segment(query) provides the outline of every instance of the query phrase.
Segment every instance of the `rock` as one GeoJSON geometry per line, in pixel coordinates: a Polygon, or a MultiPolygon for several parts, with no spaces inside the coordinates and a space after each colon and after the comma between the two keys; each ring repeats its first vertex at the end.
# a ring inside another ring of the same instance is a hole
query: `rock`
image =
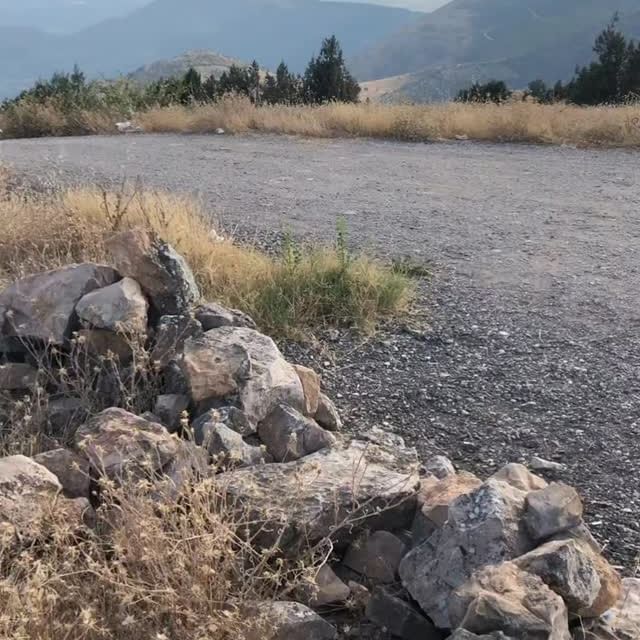
{"type": "Polygon", "coordinates": [[[184,442],[172,435],[160,424],[149,422],[122,409],[112,408],[105,410],[90,420],[77,431],[75,439],[77,449],[88,459],[94,474],[103,475],[112,480],[119,482],[129,478],[147,478],[157,476],[178,456],[184,446],[184,442]]]}
{"type": "Polygon", "coordinates": [[[321,428],[318,424],[287,405],[280,404],[276,406],[258,427],[258,435],[276,462],[286,462],[298,459],[325,448],[335,445],[336,439],[331,433],[321,428]]]}
{"type": "Polygon", "coordinates": [[[602,552],[602,548],[593,535],[585,523],[582,522],[575,526],[560,532],[549,538],[549,541],[560,540],[577,540],[585,543],[593,550],[596,555],[600,555],[602,552]]]}
{"type": "Polygon", "coordinates": [[[422,480],[420,490],[418,494],[418,507],[412,529],[413,546],[419,544],[431,536],[435,531],[447,522],[450,504],[461,495],[470,493],[481,485],[482,481],[473,474],[461,471],[459,474],[447,475],[440,479],[435,476],[430,476],[422,480]]]}
{"type": "Polygon", "coordinates": [[[190,384],[193,400],[204,401],[211,399],[222,399],[231,394],[237,394],[237,405],[245,414],[252,424],[257,425],[281,402],[300,411],[304,410],[304,396],[301,382],[295,370],[284,358],[271,338],[250,329],[239,327],[222,327],[205,333],[201,340],[188,340],[185,344],[185,360],[182,365],[190,384]]]}
{"type": "Polygon", "coordinates": [[[316,608],[335,603],[340,603],[344,602],[349,598],[351,591],[349,587],[341,580],[329,566],[325,564],[320,567],[311,585],[302,589],[301,596],[309,606],[316,608]]]}
{"type": "Polygon", "coordinates": [[[179,362],[188,383],[191,397],[194,402],[199,403],[212,399],[224,399],[239,393],[241,388],[248,379],[251,372],[251,361],[247,350],[240,344],[233,342],[220,342],[213,331],[205,334],[198,338],[190,338],[185,342],[182,357],[179,362]]]}
{"type": "Polygon", "coordinates": [[[417,609],[407,602],[392,594],[387,588],[379,587],[374,590],[366,609],[367,618],[394,636],[403,640],[440,640],[444,636],[417,609]]]}
{"type": "Polygon", "coordinates": [[[133,229],[116,234],[107,241],[107,247],[112,257],[114,265],[121,275],[136,280],[150,299],[157,315],[174,315],[186,313],[200,299],[200,293],[192,272],[184,258],[155,234],[141,229],[133,229]]]}
{"type": "Polygon", "coordinates": [[[117,283],[92,291],[81,298],[76,305],[76,312],[81,321],[89,328],[105,329],[110,331],[128,334],[141,334],[146,332],[147,322],[148,303],[142,292],[140,285],[133,279],[126,277],[117,283]]]}
{"type": "Polygon", "coordinates": [[[16,282],[0,293],[0,329],[4,326],[3,333],[8,336],[14,336],[27,340],[37,340],[62,345],[72,332],[75,315],[74,311],[77,303],[87,293],[111,284],[117,280],[118,275],[111,267],[90,263],[68,266],[27,277],[16,282]]]}
{"type": "Polygon", "coordinates": [[[214,410],[202,415],[193,423],[192,427],[196,444],[206,449],[216,462],[222,465],[241,466],[251,466],[265,462],[264,454],[261,448],[247,444],[241,435],[224,424],[218,421],[218,413],[214,410]]]}
{"type": "Polygon", "coordinates": [[[401,467],[397,458],[372,444],[354,441],[349,447],[326,449],[291,463],[276,463],[232,471],[218,476],[220,486],[224,487],[229,497],[250,513],[255,523],[257,545],[269,547],[278,542],[283,550],[290,555],[330,535],[338,548],[352,540],[359,530],[366,528],[372,531],[396,527],[400,529],[410,524],[415,508],[415,493],[419,479],[414,470],[401,467]]]}
{"type": "Polygon", "coordinates": [[[194,423],[195,426],[200,420],[210,420],[224,425],[243,436],[250,436],[256,433],[256,429],[249,421],[245,414],[240,410],[232,406],[222,406],[217,408],[211,409],[200,416],[194,423]]]}
{"type": "Polygon", "coordinates": [[[478,569],[488,564],[497,564],[530,551],[534,545],[523,522],[526,494],[501,481],[490,479],[470,493],[462,495],[450,504],[448,521],[428,539],[405,556],[399,570],[403,585],[435,624],[441,628],[451,628],[448,612],[448,602],[451,592],[466,581],[478,569]]]}
{"type": "Polygon", "coordinates": [[[437,455],[428,459],[423,465],[423,470],[426,475],[432,475],[439,479],[443,479],[448,476],[456,473],[454,465],[447,457],[441,455],[437,455]]]}
{"type": "Polygon", "coordinates": [[[68,500],[62,496],[62,488],[56,476],[43,466],[31,459],[21,455],[0,458],[0,528],[3,537],[11,533],[19,539],[32,540],[41,537],[45,531],[46,523],[54,512],[68,515],[68,520],[80,524],[83,510],[88,506],[85,501],[68,500]]]}
{"type": "Polygon", "coordinates": [[[60,483],[65,495],[69,498],[89,498],[90,477],[88,461],[71,450],[61,448],[39,454],[34,457],[34,461],[46,468],[55,475],[60,483]]]}
{"type": "Polygon", "coordinates": [[[329,431],[340,431],[342,428],[342,423],[337,410],[333,402],[323,393],[319,393],[318,400],[318,408],[313,417],[318,424],[329,431]]]}
{"type": "Polygon", "coordinates": [[[133,344],[127,340],[124,336],[108,330],[96,329],[83,329],[74,333],[74,337],[77,343],[85,353],[93,357],[99,357],[103,356],[117,360],[118,363],[125,365],[131,361],[133,356],[133,344]]]}
{"type": "Polygon", "coordinates": [[[320,394],[321,380],[319,375],[311,369],[300,365],[293,365],[295,370],[299,377],[302,385],[304,395],[305,407],[304,414],[307,416],[313,416],[319,411],[320,394]]]}
{"type": "Polygon", "coordinates": [[[622,581],[620,576],[616,570],[612,567],[602,555],[598,554],[594,554],[593,558],[600,581],[600,590],[596,599],[590,607],[581,611],[581,615],[585,618],[595,617],[602,614],[612,607],[619,601],[622,591],[622,581]]]}
{"type": "Polygon", "coordinates": [[[201,324],[194,318],[189,315],[164,315],[158,321],[151,356],[152,360],[158,362],[162,366],[167,366],[177,354],[181,354],[184,348],[185,342],[191,338],[200,338],[204,334],[201,324]]]}
{"type": "Polygon", "coordinates": [[[201,324],[205,331],[225,326],[242,327],[253,329],[257,328],[255,322],[247,315],[240,311],[233,309],[229,309],[217,303],[210,302],[199,306],[195,309],[194,316],[201,324]]]}
{"type": "Polygon", "coordinates": [[[177,453],[162,470],[164,477],[169,480],[168,492],[171,497],[178,497],[183,487],[208,476],[210,471],[209,464],[209,458],[206,451],[192,442],[181,440],[179,449],[177,453]]]}
{"type": "Polygon", "coordinates": [[[419,462],[416,448],[407,446],[403,438],[396,434],[376,426],[370,429],[359,434],[359,438],[363,441],[369,442],[375,445],[379,450],[387,452],[391,458],[396,460],[402,467],[410,467],[417,472],[419,471],[419,462]]]}
{"type": "Polygon", "coordinates": [[[37,384],[38,376],[38,370],[30,365],[23,363],[8,363],[0,366],[0,390],[7,391],[22,391],[33,390],[37,384]]]}
{"type": "Polygon", "coordinates": [[[525,519],[529,532],[534,540],[541,541],[567,529],[577,526],[582,522],[583,506],[581,499],[575,489],[563,483],[553,483],[546,488],[529,493],[527,497],[525,519]]]}
{"type": "Polygon", "coordinates": [[[568,617],[567,610],[561,598],[547,587],[537,576],[521,571],[512,563],[506,562],[500,565],[484,567],[477,572],[464,584],[459,587],[452,593],[449,604],[449,612],[452,625],[479,634],[500,631],[519,640],[569,640],[568,617]]]}
{"type": "Polygon", "coordinates": [[[506,465],[491,477],[505,482],[517,489],[527,492],[534,491],[546,488],[548,484],[545,480],[533,474],[523,465],[515,463],[511,463],[506,465]]]}
{"type": "Polygon", "coordinates": [[[88,410],[86,404],[80,398],[69,396],[64,396],[57,398],[50,398],[47,407],[47,416],[50,429],[54,436],[67,440],[66,436],[77,426],[83,423],[86,419],[88,415],[88,410]]]}
{"type": "Polygon", "coordinates": [[[336,629],[310,609],[302,604],[293,602],[277,602],[264,602],[251,608],[245,615],[250,616],[255,622],[243,636],[243,640],[335,640],[337,634],[336,629]]]}
{"type": "Polygon", "coordinates": [[[622,580],[620,596],[615,605],[599,618],[594,620],[583,620],[574,633],[575,640],[638,640],[640,636],[640,578],[626,578],[622,580]]]}
{"type": "Polygon", "coordinates": [[[566,465],[557,462],[551,461],[541,458],[537,456],[533,456],[529,463],[529,467],[535,471],[543,471],[555,473],[560,473],[566,470],[566,465]]]}
{"type": "Polygon", "coordinates": [[[162,424],[166,426],[170,433],[174,433],[180,430],[183,415],[188,409],[190,402],[188,396],[181,394],[162,394],[157,397],[154,406],[154,413],[162,424]]]}
{"type": "Polygon", "coordinates": [[[377,531],[369,535],[362,536],[351,544],[343,559],[343,564],[373,581],[383,583],[390,583],[395,581],[398,567],[407,549],[405,545],[398,537],[386,531],[377,531]]]}

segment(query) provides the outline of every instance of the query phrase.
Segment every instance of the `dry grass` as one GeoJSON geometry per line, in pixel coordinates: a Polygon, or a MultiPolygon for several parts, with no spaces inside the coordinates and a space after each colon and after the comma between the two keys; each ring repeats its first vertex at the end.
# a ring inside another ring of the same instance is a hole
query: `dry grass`
{"type": "MultiPolygon", "coordinates": [[[[502,105],[449,103],[428,105],[332,104],[317,107],[305,106],[277,106],[256,108],[246,99],[228,98],[216,104],[188,107],[179,106],[153,109],[139,114],[135,120],[149,132],[209,133],[220,127],[233,134],[254,131],[320,137],[357,136],[416,141],[448,140],[463,136],[473,140],[577,145],[640,146],[640,105],[591,107],[580,107],[562,104],[550,105],[516,101],[502,105]]],[[[50,106],[27,104],[15,108],[9,113],[0,113],[0,126],[6,137],[24,137],[48,135],[68,135],[113,132],[116,120],[129,117],[121,114],[77,112],[66,116],[50,106]]]]}
{"type": "Polygon", "coordinates": [[[405,308],[411,296],[411,284],[405,274],[363,255],[352,256],[347,250],[343,233],[338,234],[337,247],[310,249],[287,242],[282,256],[271,256],[252,247],[237,244],[218,235],[211,221],[198,204],[189,198],[166,193],[145,191],[134,185],[124,185],[118,192],[107,192],[97,189],[82,189],[44,197],[6,197],[0,201],[0,284],[37,271],[83,260],[106,261],[105,238],[116,230],[140,226],[154,230],[183,254],[193,269],[205,299],[215,300],[250,313],[264,330],[279,334],[295,332],[323,325],[355,325],[369,329],[382,317],[397,314],[405,308]]]}

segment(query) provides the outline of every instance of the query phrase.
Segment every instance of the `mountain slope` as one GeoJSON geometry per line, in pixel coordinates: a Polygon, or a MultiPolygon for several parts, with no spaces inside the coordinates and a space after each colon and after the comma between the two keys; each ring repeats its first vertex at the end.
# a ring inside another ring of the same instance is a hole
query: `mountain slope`
{"type": "MultiPolygon", "coordinates": [[[[598,32],[617,10],[624,15],[638,11],[638,0],[522,0],[455,0],[372,47],[354,59],[354,70],[358,78],[364,80],[380,78],[424,70],[434,65],[451,65],[463,63],[477,63],[524,58],[551,47],[574,41],[574,36],[598,32]]],[[[570,60],[573,66],[582,59],[583,51],[579,55],[565,48],[562,60],[570,60]]],[[[547,66],[538,69],[537,75],[545,76],[553,70],[547,66]]]]}

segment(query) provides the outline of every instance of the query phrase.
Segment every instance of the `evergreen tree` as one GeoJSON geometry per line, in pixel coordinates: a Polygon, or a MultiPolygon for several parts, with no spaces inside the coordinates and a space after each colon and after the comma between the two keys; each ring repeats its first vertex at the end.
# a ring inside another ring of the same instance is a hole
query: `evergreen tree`
{"type": "Polygon", "coordinates": [[[486,83],[475,83],[468,88],[460,91],[456,99],[459,102],[472,102],[485,103],[492,102],[499,104],[506,101],[512,96],[512,92],[508,88],[504,81],[491,80],[486,83]]]}
{"type": "Polygon", "coordinates": [[[341,46],[334,35],[324,40],[318,58],[312,58],[305,73],[303,91],[305,102],[316,104],[333,101],[348,102],[358,102],[360,91],[359,86],[346,67],[341,46]]]}
{"type": "Polygon", "coordinates": [[[185,105],[195,102],[199,102],[204,99],[204,95],[201,76],[199,72],[192,67],[187,71],[182,80],[182,90],[180,96],[180,102],[185,105]]]}

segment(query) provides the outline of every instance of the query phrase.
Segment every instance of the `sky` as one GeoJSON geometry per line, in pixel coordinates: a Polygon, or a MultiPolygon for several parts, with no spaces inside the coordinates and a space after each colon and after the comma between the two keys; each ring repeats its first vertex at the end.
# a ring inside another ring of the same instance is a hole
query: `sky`
{"type": "Polygon", "coordinates": [[[359,0],[375,4],[398,7],[422,11],[431,11],[447,3],[450,0],[359,0]]]}

